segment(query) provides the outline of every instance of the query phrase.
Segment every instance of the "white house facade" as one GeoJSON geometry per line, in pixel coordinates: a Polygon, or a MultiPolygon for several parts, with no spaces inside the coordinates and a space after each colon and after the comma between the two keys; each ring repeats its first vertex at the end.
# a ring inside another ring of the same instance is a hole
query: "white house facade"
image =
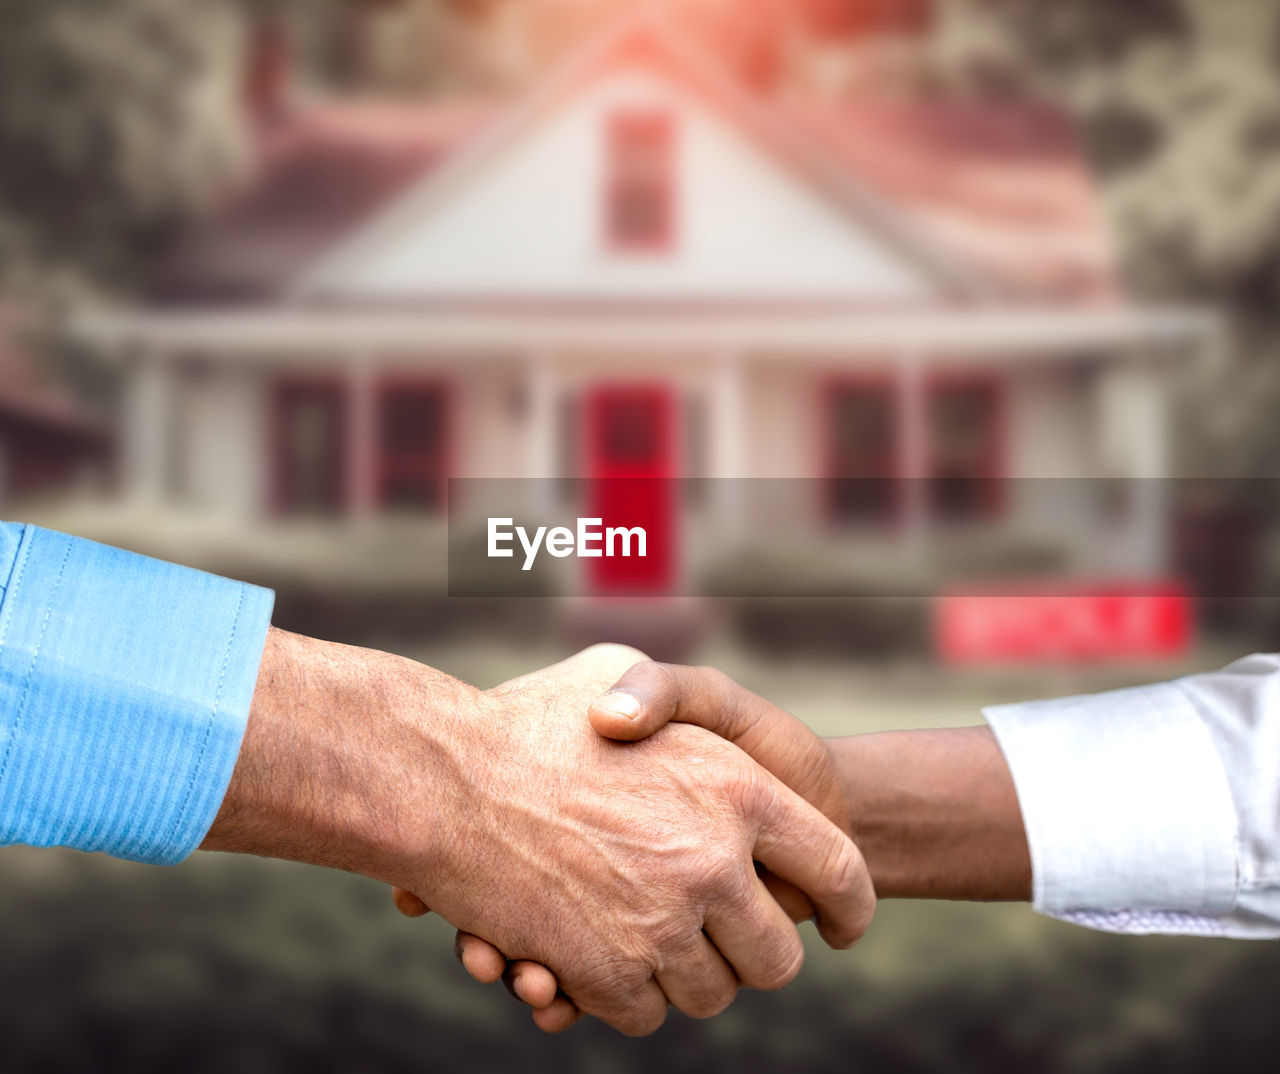
{"type": "MultiPolygon", "coordinates": [[[[1134,574],[1161,569],[1164,524],[1158,482],[1137,483],[1121,505],[1097,495],[1100,479],[1163,476],[1168,455],[1160,369],[1201,337],[1202,319],[1184,311],[1142,309],[1124,299],[1085,165],[1066,128],[939,103],[813,114],[752,99],[652,15],[623,22],[528,98],[494,114],[438,107],[310,109],[266,134],[259,177],[190,235],[153,304],[80,319],[76,331],[127,366],[124,477],[135,498],[194,503],[246,519],[355,518],[443,510],[449,478],[718,478],[670,505],[671,560],[651,582],[655,592],[679,588],[728,543],[762,541],[856,557],[859,548],[918,565],[948,547],[1049,547],[1084,574],[1134,574]]],[[[583,488],[546,480],[528,485],[529,511],[550,514],[583,488]]]]}

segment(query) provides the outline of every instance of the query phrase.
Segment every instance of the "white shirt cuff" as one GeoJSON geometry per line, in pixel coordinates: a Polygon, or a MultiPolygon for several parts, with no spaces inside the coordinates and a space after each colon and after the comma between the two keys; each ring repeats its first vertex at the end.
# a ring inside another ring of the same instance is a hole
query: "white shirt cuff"
{"type": "Polygon", "coordinates": [[[1182,691],[1169,683],[1097,694],[983,709],[1011,769],[1027,833],[1033,872],[1033,904],[1038,911],[1095,927],[1124,932],[1217,932],[1214,918],[1230,913],[1237,899],[1237,817],[1226,775],[1209,732],[1182,691]]]}

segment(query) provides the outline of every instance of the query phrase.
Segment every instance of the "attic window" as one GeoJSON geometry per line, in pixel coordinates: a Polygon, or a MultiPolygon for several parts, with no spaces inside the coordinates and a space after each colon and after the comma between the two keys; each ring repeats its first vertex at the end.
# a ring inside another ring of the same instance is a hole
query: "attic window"
{"type": "Polygon", "coordinates": [[[607,152],[604,224],[607,241],[611,248],[627,251],[651,251],[669,248],[674,239],[674,149],[675,135],[672,117],[668,113],[648,111],[629,111],[609,116],[607,128],[607,152]]]}

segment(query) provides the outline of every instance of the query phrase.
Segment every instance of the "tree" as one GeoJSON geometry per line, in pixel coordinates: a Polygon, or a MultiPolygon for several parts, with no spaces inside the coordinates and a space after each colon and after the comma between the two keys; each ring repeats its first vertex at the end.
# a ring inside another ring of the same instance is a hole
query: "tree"
{"type": "Polygon", "coordinates": [[[959,81],[1002,81],[1059,97],[1079,119],[1098,173],[1131,285],[1143,299],[1191,301],[1226,313],[1227,338],[1217,361],[1190,369],[1175,385],[1178,470],[1219,476],[1273,474],[1280,470],[1280,427],[1273,418],[1280,408],[1280,179],[1280,7],[1265,0],[1079,0],[1066,4],[1047,4],[1033,0],[957,0],[952,6],[949,64],[959,81]]]}
{"type": "Polygon", "coordinates": [[[137,281],[150,256],[178,222],[225,183],[243,161],[243,142],[235,117],[234,69],[227,62],[237,48],[237,25],[223,4],[190,0],[4,0],[4,31],[0,36],[0,287],[47,290],[124,289],[137,281]]]}

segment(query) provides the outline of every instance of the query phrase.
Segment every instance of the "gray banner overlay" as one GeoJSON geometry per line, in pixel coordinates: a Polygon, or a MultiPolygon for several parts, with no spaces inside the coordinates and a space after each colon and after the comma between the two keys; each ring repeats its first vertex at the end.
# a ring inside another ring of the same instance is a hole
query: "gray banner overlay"
{"type": "Polygon", "coordinates": [[[664,596],[929,598],[948,593],[1007,595],[1111,591],[1176,592],[1207,600],[1280,596],[1280,564],[1274,550],[1280,479],[1126,479],[957,477],[913,480],[857,477],[822,479],[452,479],[449,483],[449,596],[531,596],[660,597],[664,596]]]}

